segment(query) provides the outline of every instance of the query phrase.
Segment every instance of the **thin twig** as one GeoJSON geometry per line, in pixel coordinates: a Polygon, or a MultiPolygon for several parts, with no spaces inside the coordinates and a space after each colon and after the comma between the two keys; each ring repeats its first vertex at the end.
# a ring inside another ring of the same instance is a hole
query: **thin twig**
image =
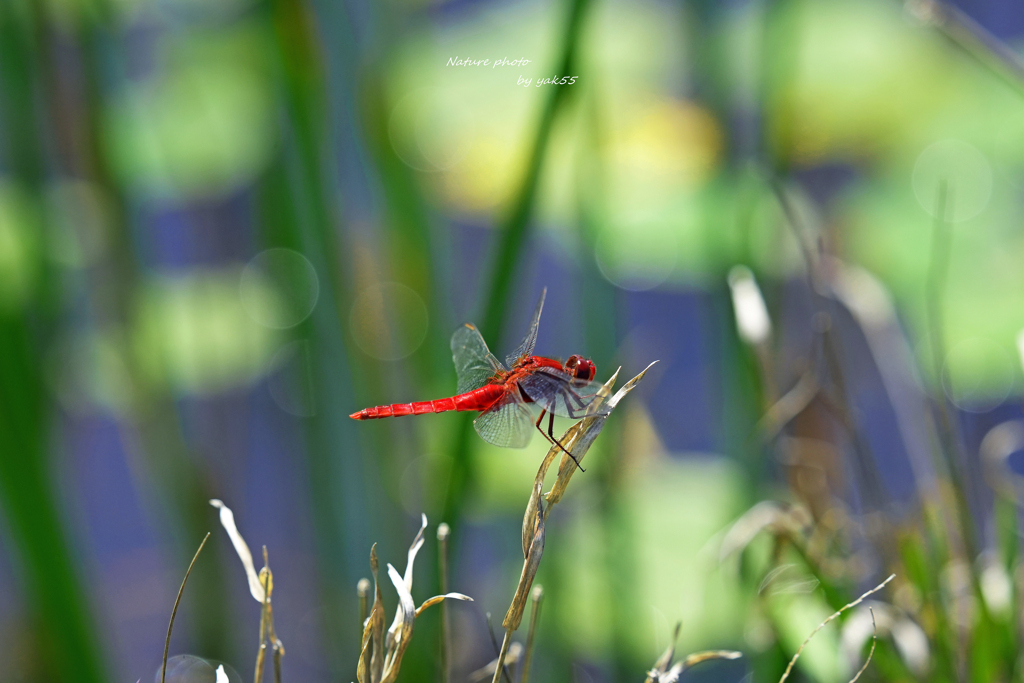
{"type": "Polygon", "coordinates": [[[502,672],[507,683],[512,683],[511,677],[504,665],[504,660],[509,644],[510,632],[506,631],[505,640],[500,648],[499,648],[493,627],[490,613],[488,612],[486,616],[488,631],[495,654],[496,658],[496,665],[494,683],[497,683],[497,676],[498,672],[502,672]]]}
{"type": "Polygon", "coordinates": [[[874,653],[877,641],[877,630],[873,610],[869,607],[869,612],[871,616],[873,629],[872,642],[871,648],[868,656],[863,665],[854,677],[848,683],[855,683],[859,679],[870,663],[874,653]]]}
{"type": "Polygon", "coordinates": [[[531,595],[532,601],[532,606],[531,617],[524,654],[519,683],[528,683],[530,665],[536,629],[540,610],[543,598],[543,590],[542,586],[538,585],[534,587],[531,595]]]}
{"type": "Polygon", "coordinates": [[[502,645],[496,663],[495,672],[491,683],[498,683],[503,673],[508,681],[508,683],[512,682],[505,667],[504,662],[511,642],[512,630],[506,629],[502,645]]]}
{"type": "Polygon", "coordinates": [[[880,584],[863,594],[854,601],[844,606],[823,621],[805,640],[798,649],[789,663],[779,683],[784,683],[789,676],[798,659],[807,645],[819,631],[832,621],[841,615],[845,611],[859,604],[869,596],[877,592],[887,585],[896,575],[892,574],[880,584]]]}
{"type": "Polygon", "coordinates": [[[259,631],[259,645],[254,676],[254,683],[262,683],[266,646],[267,620],[271,586],[270,579],[271,574],[267,562],[267,553],[266,546],[263,546],[264,566],[261,572],[263,574],[262,583],[264,591],[264,599],[261,613],[261,617],[259,631]]]}
{"type": "Polygon", "coordinates": [[[187,570],[180,587],[172,610],[166,637],[161,670],[161,683],[165,683],[167,660],[169,650],[169,646],[173,625],[178,607],[186,584],[193,567],[197,559],[205,544],[210,536],[208,531],[199,546],[187,570]]]}

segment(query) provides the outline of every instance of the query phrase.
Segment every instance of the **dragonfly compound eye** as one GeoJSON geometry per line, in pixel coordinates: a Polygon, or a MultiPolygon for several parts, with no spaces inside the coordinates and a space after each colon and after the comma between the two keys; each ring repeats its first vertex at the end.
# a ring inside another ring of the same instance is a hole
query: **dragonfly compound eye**
{"type": "Polygon", "coordinates": [[[576,377],[589,381],[593,380],[596,375],[596,367],[593,362],[587,359],[580,359],[577,365],[576,373],[576,377]]]}
{"type": "Polygon", "coordinates": [[[576,379],[587,381],[591,381],[596,374],[596,368],[592,362],[577,355],[573,355],[567,359],[564,366],[566,371],[576,379]]]}

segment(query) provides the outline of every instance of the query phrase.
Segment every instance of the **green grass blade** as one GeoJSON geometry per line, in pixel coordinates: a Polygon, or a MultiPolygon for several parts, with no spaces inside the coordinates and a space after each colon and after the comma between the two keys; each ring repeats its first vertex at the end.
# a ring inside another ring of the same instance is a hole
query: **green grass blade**
{"type": "MultiPolygon", "coordinates": [[[[552,85],[540,115],[526,171],[510,211],[500,226],[497,246],[491,267],[492,279],[482,308],[484,316],[479,330],[491,344],[499,344],[508,312],[508,295],[527,240],[542,169],[554,124],[570,93],[568,85],[552,85]]],[[[471,416],[466,415],[458,429],[451,474],[441,517],[454,527],[458,525],[467,490],[471,487],[474,477],[470,461],[470,449],[472,441],[471,416]]],[[[558,73],[575,75],[576,55],[584,18],[591,0],[569,0],[569,9],[564,31],[558,73]]]]}
{"type": "MultiPolygon", "coordinates": [[[[496,344],[500,341],[507,315],[508,294],[527,239],[541,174],[553,126],[570,93],[570,85],[552,85],[540,116],[525,175],[517,193],[510,212],[500,226],[498,246],[492,264],[492,276],[484,308],[484,315],[480,329],[484,338],[496,344]]],[[[576,74],[576,54],[585,15],[591,0],[570,0],[568,17],[565,27],[561,57],[557,75],[576,74]]]]}
{"type": "Polygon", "coordinates": [[[99,683],[106,680],[96,632],[88,615],[88,604],[75,569],[77,564],[69,547],[52,483],[49,464],[49,420],[36,351],[37,346],[27,323],[17,315],[4,314],[0,319],[0,432],[5,436],[0,442],[0,504],[18,556],[29,608],[34,612],[34,618],[46,657],[42,661],[45,673],[53,680],[80,681],[84,683],[99,683]]]}
{"type": "MultiPolygon", "coordinates": [[[[47,656],[43,659],[41,673],[53,680],[71,680],[94,683],[107,680],[97,636],[88,616],[88,602],[75,569],[76,563],[68,543],[50,473],[48,433],[50,421],[40,363],[36,330],[45,329],[53,310],[51,295],[40,277],[34,297],[25,302],[24,308],[13,307],[0,311],[0,438],[0,508],[12,542],[10,549],[16,554],[32,624],[47,656]],[[29,306],[35,315],[29,319],[29,306]]],[[[0,97],[7,168],[37,197],[43,181],[44,161],[40,139],[39,85],[35,19],[27,5],[0,4],[0,97]]],[[[41,261],[35,264],[37,273],[43,271],[41,261]]]]}

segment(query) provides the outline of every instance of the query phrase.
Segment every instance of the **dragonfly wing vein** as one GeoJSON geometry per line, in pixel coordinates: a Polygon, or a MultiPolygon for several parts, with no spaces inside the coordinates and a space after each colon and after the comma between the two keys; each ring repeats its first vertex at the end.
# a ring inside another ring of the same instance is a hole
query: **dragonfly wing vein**
{"type": "Polygon", "coordinates": [[[511,393],[475,419],[474,426],[479,435],[487,442],[500,447],[523,448],[529,443],[534,425],[530,410],[511,393]]]}
{"type": "Polygon", "coordinates": [[[537,406],[558,416],[576,419],[599,413],[601,409],[592,410],[591,406],[599,390],[603,385],[599,382],[580,382],[564,372],[549,368],[542,368],[519,380],[519,385],[537,406]]]}
{"type": "Polygon", "coordinates": [[[521,357],[531,355],[536,344],[539,326],[539,322],[546,295],[546,288],[544,288],[541,294],[532,319],[531,325],[527,334],[518,348],[510,355],[506,357],[506,362],[511,368],[521,357]]]}
{"type": "Polygon", "coordinates": [[[451,347],[457,375],[457,394],[466,393],[482,386],[493,376],[504,368],[495,356],[491,354],[484,340],[475,326],[467,324],[457,329],[451,340],[451,347]]]}

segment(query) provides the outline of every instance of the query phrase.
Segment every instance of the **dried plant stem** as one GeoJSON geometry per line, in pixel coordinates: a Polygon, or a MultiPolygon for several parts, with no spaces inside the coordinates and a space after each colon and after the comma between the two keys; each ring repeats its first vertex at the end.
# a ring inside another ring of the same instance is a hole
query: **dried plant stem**
{"type": "MultiPolygon", "coordinates": [[[[447,602],[442,600],[441,608],[440,662],[441,672],[440,678],[442,683],[449,683],[451,679],[450,660],[450,634],[447,602]]],[[[437,535],[439,547],[439,569],[440,595],[448,594],[448,542],[450,534],[450,528],[448,524],[442,523],[438,526],[437,535]]]]}
{"type": "Polygon", "coordinates": [[[880,584],[863,594],[854,601],[844,606],[823,621],[805,640],[798,649],[789,663],[782,677],[780,678],[779,683],[784,683],[789,676],[792,670],[803,651],[808,644],[819,631],[832,621],[841,615],[845,611],[859,604],[869,596],[877,592],[887,585],[896,575],[892,574],[880,584]]]}
{"type": "Polygon", "coordinates": [[[512,631],[511,629],[506,629],[502,645],[496,661],[496,665],[494,675],[492,679],[492,683],[498,683],[504,670],[504,663],[511,643],[512,631]]]}
{"type": "Polygon", "coordinates": [[[835,416],[846,433],[855,454],[858,473],[864,482],[865,500],[869,507],[877,509],[881,505],[876,492],[883,490],[882,482],[867,442],[858,426],[849,398],[838,338],[828,322],[835,313],[835,299],[830,294],[829,277],[822,265],[819,251],[821,246],[814,238],[821,230],[803,224],[787,191],[778,179],[772,179],[772,188],[786,218],[786,222],[798,243],[807,271],[807,283],[814,302],[815,318],[823,324],[820,333],[823,361],[834,392],[826,391],[826,386],[820,383],[816,395],[823,399],[823,404],[835,416]]]}
{"type": "Polygon", "coordinates": [[[267,607],[268,627],[269,637],[272,644],[274,671],[274,677],[275,683],[281,683],[281,661],[285,653],[282,641],[277,638],[274,626],[272,605],[268,603],[267,607]]]}
{"type": "Polygon", "coordinates": [[[873,630],[871,647],[869,654],[864,663],[857,673],[848,683],[855,683],[857,681],[867,668],[871,661],[874,653],[877,641],[877,630],[873,610],[869,609],[869,613],[871,614],[873,630]]]}
{"type": "MultiPolygon", "coordinates": [[[[254,677],[255,683],[262,683],[265,660],[266,647],[265,643],[260,643],[257,656],[255,672],[254,677]]],[[[261,620],[261,627],[262,625],[262,618],[261,620]]]]}
{"type": "Polygon", "coordinates": [[[211,533],[207,532],[199,546],[193,558],[188,567],[178,592],[175,602],[173,606],[166,637],[161,670],[161,683],[165,683],[167,661],[170,641],[173,625],[182,594],[190,574],[197,559],[209,537],[211,533]]]}
{"type": "Polygon", "coordinates": [[[496,659],[496,671],[503,671],[503,673],[506,683],[512,683],[512,677],[504,666],[504,662],[503,658],[499,664],[497,658],[501,652],[501,648],[499,648],[493,627],[491,617],[491,613],[488,612],[486,615],[488,631],[496,659]]]}
{"type": "Polygon", "coordinates": [[[527,638],[523,662],[520,676],[519,683],[528,683],[531,659],[538,618],[543,598],[543,588],[539,585],[534,587],[531,595],[532,603],[531,618],[527,638]]]}
{"type": "Polygon", "coordinates": [[[263,546],[264,563],[263,576],[261,582],[263,586],[264,596],[259,631],[259,646],[256,663],[254,678],[255,683],[262,683],[266,648],[266,639],[268,624],[268,616],[271,585],[270,580],[270,574],[267,564],[267,553],[266,546],[263,546]]]}
{"type": "Polygon", "coordinates": [[[998,75],[1006,79],[1011,85],[1020,90],[1024,87],[1024,62],[1016,52],[985,29],[961,10],[950,3],[939,0],[911,0],[908,4],[917,16],[930,24],[969,55],[998,75]]]}
{"type": "Polygon", "coordinates": [[[561,447],[552,446],[539,467],[524,516],[522,531],[524,562],[519,581],[511,604],[502,622],[506,635],[497,661],[492,683],[497,683],[501,675],[513,632],[520,626],[544,550],[546,533],[545,520],[552,507],[561,499],[572,475],[601,431],[609,415],[623,397],[636,387],[651,365],[624,385],[619,391],[611,396],[611,390],[618,375],[618,369],[599,391],[588,409],[594,412],[574,424],[560,439],[561,447]],[[546,496],[542,494],[545,475],[553,462],[561,454],[562,460],[555,484],[546,496]],[[549,504],[546,512],[544,504],[545,498],[549,504]]]}

